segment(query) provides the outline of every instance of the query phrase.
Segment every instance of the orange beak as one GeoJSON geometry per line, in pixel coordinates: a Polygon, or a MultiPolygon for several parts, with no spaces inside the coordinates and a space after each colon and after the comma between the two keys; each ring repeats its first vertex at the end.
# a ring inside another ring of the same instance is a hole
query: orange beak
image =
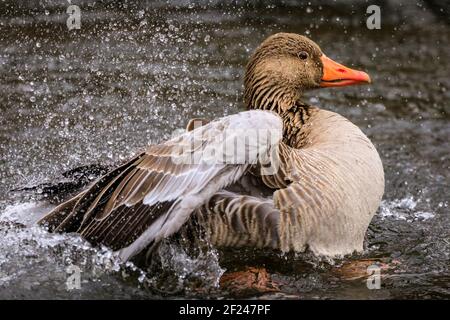
{"type": "Polygon", "coordinates": [[[323,64],[323,76],[321,80],[320,87],[330,87],[345,86],[359,84],[369,83],[371,82],[370,78],[368,74],[362,71],[354,70],[338,63],[332,60],[323,54],[321,57],[321,60],[323,64]]]}

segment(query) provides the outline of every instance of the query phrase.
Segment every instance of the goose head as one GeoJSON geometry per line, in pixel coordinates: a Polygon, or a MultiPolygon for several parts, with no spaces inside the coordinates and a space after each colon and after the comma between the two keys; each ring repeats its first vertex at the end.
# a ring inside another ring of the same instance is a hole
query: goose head
{"type": "Polygon", "coordinates": [[[245,91],[244,98],[245,103],[249,109],[267,109],[279,112],[287,110],[299,100],[305,90],[326,87],[334,87],[370,83],[370,78],[367,73],[349,68],[330,59],[323,53],[318,45],[306,37],[292,33],[278,33],[267,38],[255,51],[248,62],[244,80],[245,91]]]}

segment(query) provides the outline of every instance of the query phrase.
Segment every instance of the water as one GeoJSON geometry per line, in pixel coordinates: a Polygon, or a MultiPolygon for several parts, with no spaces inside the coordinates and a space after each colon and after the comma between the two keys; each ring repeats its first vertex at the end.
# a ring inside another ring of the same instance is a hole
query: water
{"type": "Polygon", "coordinates": [[[450,159],[449,26],[436,19],[424,5],[385,2],[392,8],[382,12],[382,30],[368,30],[365,26],[365,7],[351,4],[329,8],[325,1],[312,5],[285,4],[281,6],[258,4],[223,5],[213,2],[196,5],[159,2],[143,5],[82,1],[82,29],[68,31],[65,22],[66,3],[31,1],[14,9],[9,1],[0,5],[0,111],[0,298],[99,298],[236,297],[216,287],[222,272],[249,266],[265,266],[282,292],[262,296],[276,298],[446,298],[450,297],[449,238],[450,159]],[[214,118],[242,110],[242,77],[247,57],[266,36],[279,31],[305,33],[318,43],[328,56],[351,67],[366,69],[374,81],[371,86],[310,91],[305,99],[316,105],[342,114],[360,127],[375,144],[383,160],[386,176],[386,190],[382,204],[369,229],[365,254],[325,262],[307,255],[281,256],[277,253],[209,249],[195,257],[189,256],[183,246],[167,241],[159,250],[160,272],[148,272],[133,265],[119,265],[107,248],[94,248],[75,235],[51,235],[32,224],[51,205],[7,190],[23,186],[56,181],[65,170],[93,163],[114,164],[129,157],[149,144],[170,137],[174,129],[182,128],[191,117],[214,118]],[[381,290],[367,290],[365,278],[349,280],[343,273],[346,262],[373,258],[387,266],[382,272],[381,290]],[[72,264],[82,268],[81,290],[67,291],[67,267],[72,264]],[[26,223],[28,228],[21,227],[14,222],[26,223]]]}

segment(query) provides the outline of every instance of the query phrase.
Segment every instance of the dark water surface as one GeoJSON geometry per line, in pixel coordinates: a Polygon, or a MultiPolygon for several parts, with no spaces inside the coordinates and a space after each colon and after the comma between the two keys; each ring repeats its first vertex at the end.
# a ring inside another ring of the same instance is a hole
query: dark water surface
{"type": "Polygon", "coordinates": [[[87,1],[79,2],[82,12],[82,29],[68,31],[65,22],[67,1],[33,1],[15,8],[12,1],[0,5],[0,298],[117,298],[206,297],[234,296],[217,288],[217,282],[224,269],[238,269],[244,265],[265,266],[274,279],[281,284],[281,292],[268,296],[276,298],[450,298],[450,219],[449,215],[450,179],[449,26],[438,20],[423,6],[387,3],[389,10],[382,11],[382,30],[368,30],[365,26],[365,6],[340,6],[288,4],[277,6],[261,2],[257,5],[222,5],[206,2],[202,5],[156,3],[124,4],[87,1]],[[106,248],[92,248],[76,235],[51,235],[36,227],[21,229],[10,221],[32,221],[38,213],[46,210],[48,205],[7,191],[21,186],[58,180],[62,172],[77,166],[95,163],[113,164],[126,159],[150,143],[169,138],[174,129],[182,128],[191,117],[214,118],[242,110],[242,79],[247,57],[265,37],[278,31],[304,33],[317,42],[328,56],[351,67],[367,70],[373,81],[372,86],[319,90],[308,93],[305,100],[322,108],[340,113],[359,126],[375,144],[383,161],[386,175],[386,190],[382,204],[370,227],[364,254],[333,261],[320,261],[307,255],[286,256],[270,253],[208,251],[199,257],[191,258],[177,245],[167,242],[160,253],[162,265],[168,275],[149,274],[132,266],[119,266],[106,248]],[[334,269],[346,262],[377,258],[389,269],[382,269],[381,290],[368,290],[364,278],[350,280],[334,269]],[[82,272],[81,290],[66,290],[67,267],[72,264],[79,266],[82,272]]]}

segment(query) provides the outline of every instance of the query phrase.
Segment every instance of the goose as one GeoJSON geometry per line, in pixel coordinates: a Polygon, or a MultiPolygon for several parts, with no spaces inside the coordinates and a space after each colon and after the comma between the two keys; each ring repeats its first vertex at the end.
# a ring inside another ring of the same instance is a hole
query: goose
{"type": "Polygon", "coordinates": [[[192,218],[201,225],[213,245],[219,247],[248,247],[273,249],[285,252],[303,252],[307,250],[318,256],[340,256],[362,251],[367,228],[379,205],[384,191],[384,171],[378,152],[367,136],[355,125],[341,115],[307,104],[302,98],[304,92],[311,89],[346,86],[371,82],[368,73],[351,69],[328,58],[316,43],[304,36],[292,33],[277,33],[264,40],[249,59],[244,78],[244,102],[247,110],[211,121],[191,121],[186,132],[167,141],[148,146],[146,150],[102,176],[84,191],[56,207],[38,222],[52,232],[76,232],[95,245],[101,244],[110,247],[124,262],[152,248],[162,240],[176,233],[192,218]]]}

